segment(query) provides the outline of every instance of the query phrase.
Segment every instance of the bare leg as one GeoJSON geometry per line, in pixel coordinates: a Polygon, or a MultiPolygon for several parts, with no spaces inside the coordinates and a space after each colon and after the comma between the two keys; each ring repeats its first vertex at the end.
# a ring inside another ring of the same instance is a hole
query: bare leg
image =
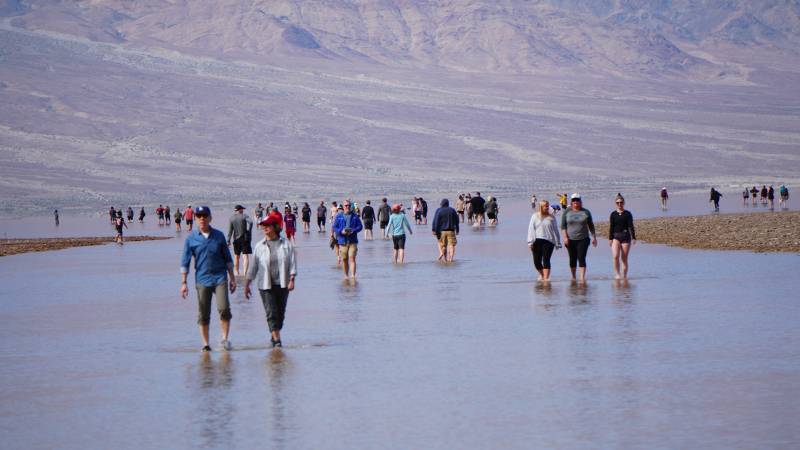
{"type": "Polygon", "coordinates": [[[579,281],[584,282],[585,282],[586,278],[586,267],[580,267],[578,268],[579,276],[579,281]]]}
{"type": "Polygon", "coordinates": [[[203,343],[204,346],[209,346],[209,325],[200,325],[200,330],[201,336],[203,343]]]}
{"type": "Polygon", "coordinates": [[[571,275],[573,280],[577,279],[576,278],[576,268],[574,267],[570,267],[571,275]]]}
{"type": "Polygon", "coordinates": [[[540,273],[542,277],[542,280],[547,281],[549,281],[550,277],[550,271],[552,270],[545,268],[544,267],[540,273]]]}
{"type": "Polygon", "coordinates": [[[447,248],[447,261],[449,262],[453,262],[454,260],[455,250],[455,246],[453,245],[448,245],[447,248]]]}
{"type": "Polygon", "coordinates": [[[628,267],[628,256],[630,251],[631,243],[620,244],[621,249],[622,269],[622,275],[624,279],[627,279],[628,267]]]}
{"type": "Polygon", "coordinates": [[[392,260],[393,264],[394,264],[398,263],[399,259],[399,250],[393,249],[392,254],[392,260]]]}
{"type": "Polygon", "coordinates": [[[281,339],[280,334],[280,330],[275,330],[271,332],[271,337],[272,341],[280,341],[281,339]]]}
{"type": "Polygon", "coordinates": [[[351,276],[354,280],[356,277],[356,273],[357,269],[356,258],[355,256],[348,257],[352,270],[351,276]]]}
{"type": "Polygon", "coordinates": [[[340,263],[342,263],[342,264],[344,275],[345,280],[347,280],[349,276],[349,260],[345,258],[344,260],[340,259],[340,263]]]}
{"type": "Polygon", "coordinates": [[[234,256],[234,273],[237,275],[239,275],[239,269],[240,255],[236,254],[234,256]]]}
{"type": "MultiPolygon", "coordinates": [[[[221,320],[221,327],[222,339],[224,340],[228,340],[229,336],[230,325],[230,321],[228,320],[221,320]]],[[[206,328],[206,340],[208,331],[206,328]]]]}
{"type": "MultiPolygon", "coordinates": [[[[243,255],[244,265],[244,273],[247,274],[249,269],[249,254],[245,254],[243,255]]],[[[293,242],[293,237],[292,240],[293,242]]]]}
{"type": "Polygon", "coordinates": [[[397,251],[399,264],[403,264],[404,262],[404,249],[401,249],[397,251]]]}
{"type": "Polygon", "coordinates": [[[614,239],[611,246],[614,275],[614,279],[621,279],[620,270],[620,243],[618,240],[614,239]]]}

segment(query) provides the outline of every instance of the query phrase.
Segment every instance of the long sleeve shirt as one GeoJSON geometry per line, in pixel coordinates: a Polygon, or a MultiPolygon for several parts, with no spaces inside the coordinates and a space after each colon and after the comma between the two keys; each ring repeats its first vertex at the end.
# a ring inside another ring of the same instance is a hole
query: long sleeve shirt
{"type": "Polygon", "coordinates": [[[349,243],[358,243],[357,233],[363,230],[363,225],[358,215],[354,213],[349,214],[349,216],[342,213],[336,216],[331,227],[339,245],[345,245],[349,243]],[[341,234],[344,229],[350,228],[350,233],[346,235],[341,234]]]}
{"type": "Polygon", "coordinates": [[[186,238],[184,245],[181,262],[181,273],[188,273],[191,259],[195,259],[195,278],[196,284],[211,287],[227,282],[227,272],[234,264],[224,235],[221,231],[211,228],[207,238],[197,229],[186,238]]]}
{"type": "Polygon", "coordinates": [[[459,224],[460,220],[456,211],[451,207],[445,206],[437,209],[432,222],[432,231],[436,233],[449,230],[455,231],[458,235],[459,231],[459,224]]]}
{"type": "Polygon", "coordinates": [[[283,288],[287,288],[290,277],[297,275],[296,259],[294,245],[286,238],[280,237],[276,250],[277,255],[273,255],[266,239],[262,239],[257,243],[253,252],[253,260],[246,274],[247,280],[256,282],[256,287],[261,290],[269,290],[274,285],[279,285],[283,288]],[[277,264],[277,280],[273,276],[275,267],[271,267],[273,263],[277,264]]]}
{"type": "Polygon", "coordinates": [[[529,245],[533,244],[536,239],[543,239],[548,241],[555,245],[560,246],[561,242],[560,234],[554,217],[549,215],[540,218],[539,214],[533,214],[530,220],[528,230],[527,241],[529,245]]]}
{"type": "Polygon", "coordinates": [[[408,229],[409,233],[414,234],[411,230],[411,226],[405,214],[399,213],[394,213],[389,217],[389,221],[385,231],[388,236],[399,236],[405,234],[405,229],[408,229]]]}
{"type": "Polygon", "coordinates": [[[636,238],[632,215],[629,211],[625,210],[621,213],[615,210],[610,214],[609,223],[609,240],[612,240],[615,233],[623,233],[627,232],[630,234],[631,238],[635,240],[636,238]]]}

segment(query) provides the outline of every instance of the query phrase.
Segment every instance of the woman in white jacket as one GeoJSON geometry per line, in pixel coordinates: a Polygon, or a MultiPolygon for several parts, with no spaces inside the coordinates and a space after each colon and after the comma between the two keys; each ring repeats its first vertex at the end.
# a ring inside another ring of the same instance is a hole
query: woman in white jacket
{"type": "Polygon", "coordinates": [[[280,236],[280,219],[278,215],[271,214],[259,223],[263,229],[265,238],[256,244],[253,254],[254,260],[251,264],[246,276],[245,296],[248,300],[251,294],[250,283],[255,281],[260,294],[265,311],[273,347],[282,347],[281,337],[280,333],[283,326],[289,293],[295,288],[296,262],[294,245],[287,239],[280,236]]]}
{"type": "Polygon", "coordinates": [[[527,241],[530,248],[533,254],[534,266],[539,274],[538,281],[549,281],[551,268],[550,259],[555,248],[561,248],[561,238],[555,218],[550,213],[549,202],[545,200],[538,203],[538,209],[532,216],[529,223],[527,241]]]}

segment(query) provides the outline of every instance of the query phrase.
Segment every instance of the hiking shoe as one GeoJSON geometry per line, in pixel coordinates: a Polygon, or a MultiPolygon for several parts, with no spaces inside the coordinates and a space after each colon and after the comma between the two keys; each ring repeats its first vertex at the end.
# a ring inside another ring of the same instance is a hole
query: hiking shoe
{"type": "Polygon", "coordinates": [[[220,346],[223,350],[227,351],[231,350],[232,346],[231,342],[229,340],[223,339],[220,342],[220,346]]]}
{"type": "Polygon", "coordinates": [[[202,348],[202,352],[208,352],[212,351],[211,347],[207,345],[202,348]]]}

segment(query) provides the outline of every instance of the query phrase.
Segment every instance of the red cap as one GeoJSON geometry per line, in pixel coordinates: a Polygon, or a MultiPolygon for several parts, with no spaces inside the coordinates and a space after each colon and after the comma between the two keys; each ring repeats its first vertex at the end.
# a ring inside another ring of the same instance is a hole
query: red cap
{"type": "Polygon", "coordinates": [[[282,220],[279,214],[270,213],[266,218],[262,220],[259,224],[260,225],[264,226],[277,225],[282,228],[282,220]]]}

